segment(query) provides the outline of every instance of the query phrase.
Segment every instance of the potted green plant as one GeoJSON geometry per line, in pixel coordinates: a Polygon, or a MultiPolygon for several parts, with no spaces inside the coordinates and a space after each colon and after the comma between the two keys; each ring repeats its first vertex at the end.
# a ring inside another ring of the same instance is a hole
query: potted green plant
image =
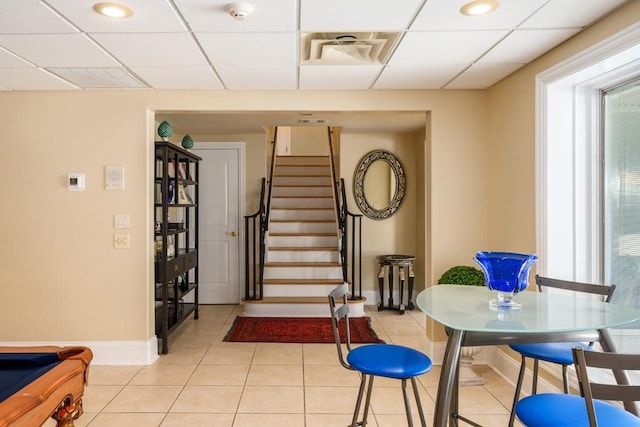
{"type": "MultiPolygon", "coordinates": [[[[465,266],[461,265],[452,267],[443,273],[437,283],[440,284],[478,286],[485,286],[484,274],[477,268],[470,266],[465,266]]],[[[477,355],[482,348],[478,346],[466,346],[461,349],[459,368],[459,384],[465,386],[482,385],[485,383],[484,379],[472,370],[473,356],[477,355]]]]}
{"type": "Polygon", "coordinates": [[[461,266],[454,266],[443,273],[437,283],[442,284],[468,285],[473,286],[484,286],[485,284],[483,273],[477,268],[470,266],[461,266]]]}

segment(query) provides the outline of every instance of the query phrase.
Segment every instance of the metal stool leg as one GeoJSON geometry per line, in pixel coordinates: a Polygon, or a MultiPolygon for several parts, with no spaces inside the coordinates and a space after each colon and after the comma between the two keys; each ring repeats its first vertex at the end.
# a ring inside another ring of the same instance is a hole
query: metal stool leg
{"type": "Polygon", "coordinates": [[[402,389],[405,407],[408,425],[409,427],[413,427],[413,422],[411,412],[410,404],[408,396],[407,385],[407,381],[406,379],[402,379],[402,389]]]}
{"type": "Polygon", "coordinates": [[[521,365],[515,391],[513,402],[512,404],[510,417],[508,425],[509,427],[513,427],[515,418],[515,406],[519,400],[526,368],[526,357],[522,355],[521,365]]]}
{"type": "Polygon", "coordinates": [[[384,307],[384,265],[381,265],[380,268],[378,276],[378,284],[380,296],[380,301],[378,305],[378,309],[379,311],[383,309],[384,307]]]}
{"type": "Polygon", "coordinates": [[[357,427],[358,425],[358,417],[366,383],[366,381],[367,375],[363,374],[361,374],[361,382],[354,412],[352,420],[351,427],[357,427]]]}
{"type": "Polygon", "coordinates": [[[421,400],[419,394],[416,378],[412,376],[411,380],[414,393],[418,412],[420,418],[421,424],[422,427],[426,427],[426,422],[423,409],[421,404],[421,400]]]}

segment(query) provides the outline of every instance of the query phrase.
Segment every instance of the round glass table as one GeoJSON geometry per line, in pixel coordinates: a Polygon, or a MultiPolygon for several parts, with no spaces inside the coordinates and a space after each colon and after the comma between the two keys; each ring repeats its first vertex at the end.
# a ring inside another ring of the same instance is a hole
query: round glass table
{"type": "MultiPolygon", "coordinates": [[[[639,309],[573,295],[531,291],[520,292],[517,297],[522,306],[519,310],[494,311],[489,308],[489,301],[495,296],[488,288],[456,285],[440,285],[431,287],[417,294],[416,305],[427,315],[444,326],[448,336],[436,401],[433,427],[446,427],[449,417],[453,426],[457,425],[457,418],[465,419],[457,413],[457,387],[455,373],[459,360],[461,347],[469,345],[496,345],[518,343],[582,341],[599,341],[604,351],[615,351],[614,345],[607,332],[607,328],[624,325],[640,319],[639,309]]],[[[615,372],[618,383],[628,383],[628,378],[624,372],[615,372]]]]}

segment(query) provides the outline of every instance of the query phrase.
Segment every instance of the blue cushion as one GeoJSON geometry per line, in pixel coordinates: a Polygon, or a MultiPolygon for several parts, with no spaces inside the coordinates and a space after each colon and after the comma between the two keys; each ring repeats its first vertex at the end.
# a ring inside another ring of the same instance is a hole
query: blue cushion
{"type": "Polygon", "coordinates": [[[412,348],[390,344],[374,344],[372,345],[364,345],[353,349],[347,356],[347,361],[353,368],[366,374],[398,379],[407,379],[428,372],[432,366],[432,361],[424,354],[412,348]]]}
{"type": "MultiPolygon", "coordinates": [[[[527,427],[574,427],[589,426],[586,404],[582,397],[575,395],[547,393],[534,395],[524,398],[516,404],[515,411],[519,420],[527,427]]],[[[598,427],[625,427],[640,426],[640,419],[622,408],[596,399],[594,403],[598,427]]]]}
{"type": "Polygon", "coordinates": [[[593,349],[589,345],[579,342],[561,342],[559,343],[545,343],[515,344],[509,346],[516,351],[527,357],[538,359],[549,362],[566,365],[571,365],[573,362],[572,348],[577,347],[581,347],[588,351],[593,349]]]}

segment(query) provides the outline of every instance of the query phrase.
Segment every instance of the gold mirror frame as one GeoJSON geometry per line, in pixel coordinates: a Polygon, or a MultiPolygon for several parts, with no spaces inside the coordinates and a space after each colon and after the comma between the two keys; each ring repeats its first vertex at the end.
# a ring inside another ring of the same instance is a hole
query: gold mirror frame
{"type": "Polygon", "coordinates": [[[395,213],[401,204],[404,198],[406,189],[406,180],[404,170],[402,165],[398,158],[391,152],[384,150],[374,150],[362,157],[355,171],[354,178],[354,195],[356,203],[363,214],[369,218],[378,220],[388,218],[395,213]],[[382,209],[376,209],[370,205],[365,196],[364,187],[364,182],[366,173],[372,163],[379,160],[384,160],[391,168],[395,177],[395,190],[392,198],[388,205],[382,209]]]}

